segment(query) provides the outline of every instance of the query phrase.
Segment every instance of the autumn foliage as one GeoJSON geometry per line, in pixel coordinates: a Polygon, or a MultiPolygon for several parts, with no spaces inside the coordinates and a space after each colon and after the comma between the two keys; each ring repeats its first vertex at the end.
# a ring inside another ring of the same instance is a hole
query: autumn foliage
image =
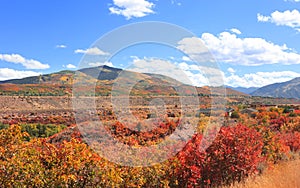
{"type": "MultiPolygon", "coordinates": [[[[138,167],[122,166],[111,162],[98,154],[89,147],[74,126],[65,129],[48,138],[44,128],[52,131],[52,126],[45,126],[34,124],[30,124],[24,128],[23,122],[19,125],[14,124],[5,126],[0,131],[0,187],[215,187],[232,184],[243,181],[248,178],[263,171],[262,166],[269,165],[293,158],[300,152],[300,135],[299,128],[300,120],[298,116],[292,117],[279,111],[272,111],[262,110],[254,116],[241,115],[238,121],[243,123],[234,123],[223,126],[217,131],[217,135],[208,147],[204,147],[207,135],[203,135],[204,126],[202,121],[199,122],[198,132],[188,141],[183,149],[174,156],[163,162],[152,166],[138,167]],[[59,139],[59,135],[68,136],[68,139],[59,139]],[[45,136],[35,136],[39,133],[45,136]]],[[[134,147],[141,147],[157,144],[170,135],[177,127],[180,120],[173,121],[169,119],[157,123],[152,131],[144,132],[138,131],[140,124],[132,125],[136,129],[132,130],[126,124],[115,122],[106,127],[115,139],[124,144],[134,147]]],[[[65,121],[61,119],[58,123],[65,121]]]]}
{"type": "Polygon", "coordinates": [[[205,151],[201,151],[201,143],[202,137],[201,135],[197,135],[190,141],[182,152],[180,152],[179,156],[181,163],[181,172],[180,176],[182,177],[180,183],[182,187],[207,186],[215,186],[225,184],[229,184],[243,179],[257,172],[257,166],[265,159],[261,156],[262,152],[263,141],[261,135],[256,131],[243,125],[238,125],[234,127],[222,127],[217,137],[209,148],[205,151]]]}

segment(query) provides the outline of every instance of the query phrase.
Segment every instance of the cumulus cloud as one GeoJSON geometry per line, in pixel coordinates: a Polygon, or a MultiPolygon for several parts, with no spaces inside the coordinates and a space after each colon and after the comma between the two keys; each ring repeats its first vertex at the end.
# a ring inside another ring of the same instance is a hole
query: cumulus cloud
{"type": "Polygon", "coordinates": [[[68,64],[68,65],[62,67],[65,67],[69,69],[75,69],[76,67],[76,66],[72,64],[68,64]]]}
{"type": "Polygon", "coordinates": [[[109,9],[112,14],[121,15],[125,17],[126,19],[130,19],[134,17],[139,18],[139,17],[143,17],[154,13],[153,9],[155,5],[152,3],[146,0],[113,0],[113,2],[114,6],[110,7],[109,9]]]}
{"type": "Polygon", "coordinates": [[[147,73],[159,74],[164,75],[170,77],[187,84],[191,84],[190,80],[182,69],[176,66],[175,63],[168,60],[161,59],[153,57],[143,57],[145,58],[132,57],[133,59],[131,66],[126,69],[136,72],[147,73]]]}
{"type": "Polygon", "coordinates": [[[297,10],[295,9],[291,11],[289,10],[287,10],[283,12],[277,11],[273,12],[270,16],[266,16],[259,14],[257,14],[257,18],[259,22],[270,22],[275,24],[279,26],[287,26],[293,28],[298,31],[300,32],[300,12],[297,10]]]}
{"type": "Polygon", "coordinates": [[[269,16],[265,16],[258,13],[257,16],[257,20],[260,22],[266,22],[270,21],[271,18],[269,16]]]}
{"type": "Polygon", "coordinates": [[[191,61],[191,59],[189,57],[185,56],[183,56],[182,59],[184,61],[191,61]]]}
{"type": "Polygon", "coordinates": [[[99,55],[103,56],[108,55],[110,54],[107,52],[105,52],[100,49],[96,47],[92,47],[94,48],[90,48],[83,50],[85,49],[78,49],[73,52],[78,53],[90,55],[99,55]]]}
{"type": "Polygon", "coordinates": [[[225,78],[226,85],[228,85],[234,87],[261,87],[266,85],[288,81],[294,78],[299,77],[300,77],[300,74],[292,71],[282,71],[280,72],[261,72],[251,73],[240,76],[235,74],[231,74],[231,75],[225,78]]]}
{"type": "Polygon", "coordinates": [[[185,62],[175,62],[167,60],[150,57],[146,57],[142,58],[134,57],[132,62],[132,66],[128,67],[127,69],[132,71],[144,73],[151,73],[164,75],[175,79],[183,83],[201,87],[202,86],[217,86],[226,85],[234,87],[260,87],[274,83],[285,82],[297,77],[300,77],[300,73],[289,71],[260,72],[250,73],[242,75],[237,75],[236,70],[230,67],[226,70],[231,74],[227,75],[222,71],[216,67],[202,66],[197,64],[193,64],[185,62]]]}
{"type": "Polygon", "coordinates": [[[182,51],[189,55],[193,55],[197,54],[206,53],[208,49],[205,46],[203,42],[200,38],[194,37],[190,37],[192,38],[184,38],[178,42],[178,44],[177,48],[182,51]]]}
{"type": "Polygon", "coordinates": [[[0,68],[0,80],[2,81],[4,80],[17,79],[33,76],[37,76],[41,74],[41,73],[36,72],[32,71],[22,71],[6,68],[0,68]]]}
{"type": "Polygon", "coordinates": [[[141,58],[135,57],[132,62],[132,66],[127,69],[137,72],[159,74],[167,76],[177,80],[183,83],[196,86],[203,86],[207,85],[218,86],[223,85],[223,72],[218,69],[211,67],[201,66],[194,64],[183,62],[172,62],[168,60],[161,59],[152,57],[147,57],[141,58]]]}
{"type": "Polygon", "coordinates": [[[235,73],[236,71],[232,68],[230,67],[226,70],[230,73],[235,73]]]}
{"type": "Polygon", "coordinates": [[[20,55],[18,54],[0,54],[0,60],[12,63],[19,64],[23,65],[26,69],[46,69],[50,67],[48,64],[43,64],[40,62],[36,60],[30,59],[26,59],[20,55]]]}
{"type": "Polygon", "coordinates": [[[67,46],[62,44],[58,45],[56,45],[56,48],[67,48],[67,46]]]}
{"type": "Polygon", "coordinates": [[[92,67],[104,66],[105,65],[110,67],[114,67],[113,63],[111,62],[91,62],[87,64],[92,67]]]}
{"type": "Polygon", "coordinates": [[[188,38],[184,38],[178,42],[178,44],[177,48],[186,54],[191,58],[191,60],[199,62],[209,62],[214,61],[214,60],[210,53],[208,49],[200,38],[196,37],[192,37],[188,38]]]}
{"type": "Polygon", "coordinates": [[[182,62],[178,64],[178,67],[183,70],[187,74],[193,85],[198,86],[210,85],[211,86],[220,86],[224,85],[224,72],[222,71],[217,67],[208,66],[204,64],[188,64],[184,62],[182,62]]]}
{"type": "Polygon", "coordinates": [[[213,55],[219,62],[227,63],[235,65],[256,66],[267,64],[278,64],[278,63],[287,65],[296,64],[300,64],[300,54],[293,52],[285,45],[278,45],[268,41],[262,38],[240,38],[236,35],[228,32],[223,32],[216,36],[212,34],[208,33],[203,33],[201,38],[191,37],[193,38],[186,38],[178,42],[178,48],[187,54],[191,57],[198,57],[199,60],[202,57],[208,60],[213,58],[206,56],[204,44],[208,48],[213,55]]]}
{"type": "Polygon", "coordinates": [[[242,34],[241,31],[235,28],[233,28],[229,30],[234,33],[239,35],[242,34]]]}

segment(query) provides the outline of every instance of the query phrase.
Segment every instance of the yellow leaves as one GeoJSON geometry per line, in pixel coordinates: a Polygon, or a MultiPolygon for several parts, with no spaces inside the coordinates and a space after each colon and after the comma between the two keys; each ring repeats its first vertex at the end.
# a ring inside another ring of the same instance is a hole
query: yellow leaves
{"type": "Polygon", "coordinates": [[[72,174],[66,175],[65,174],[61,176],[62,180],[65,182],[67,182],[71,180],[76,182],[77,181],[76,176],[72,174]]]}
{"type": "Polygon", "coordinates": [[[210,117],[208,117],[202,114],[200,114],[199,120],[197,128],[197,132],[199,133],[203,133],[203,132],[206,128],[207,127],[210,120],[210,117]]]}
{"type": "Polygon", "coordinates": [[[69,77],[65,75],[61,77],[60,80],[65,82],[69,80],[69,77]]]}
{"type": "Polygon", "coordinates": [[[9,129],[0,131],[0,138],[1,142],[0,149],[0,187],[48,187],[46,186],[55,187],[129,187],[157,187],[158,185],[166,187],[170,182],[166,180],[169,175],[172,168],[176,166],[174,161],[170,162],[168,161],[164,163],[149,167],[122,167],[112,163],[102,158],[94,152],[85,144],[73,138],[70,142],[65,141],[57,145],[47,142],[47,139],[32,139],[28,142],[23,140],[23,136],[27,136],[26,133],[22,134],[19,126],[13,126],[9,129]]]}

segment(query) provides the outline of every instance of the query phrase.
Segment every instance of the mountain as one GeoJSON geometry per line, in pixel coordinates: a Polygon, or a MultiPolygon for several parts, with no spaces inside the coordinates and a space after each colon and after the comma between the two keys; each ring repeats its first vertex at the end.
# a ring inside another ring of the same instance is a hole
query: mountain
{"type": "Polygon", "coordinates": [[[228,88],[241,92],[246,94],[250,94],[257,90],[258,89],[260,88],[258,87],[251,87],[247,88],[243,87],[237,87],[225,86],[228,88]]]}
{"type": "Polygon", "coordinates": [[[0,84],[8,83],[13,84],[33,84],[48,83],[52,83],[57,82],[60,80],[62,80],[62,77],[66,77],[71,78],[74,74],[75,72],[73,71],[65,70],[56,73],[48,74],[37,76],[28,77],[20,79],[14,79],[2,81],[0,81],[0,84]]]}
{"type": "Polygon", "coordinates": [[[110,67],[105,65],[104,66],[94,67],[85,68],[78,70],[83,73],[99,80],[115,80],[122,71],[122,69],[110,67]]]}
{"type": "Polygon", "coordinates": [[[299,77],[289,81],[280,83],[276,83],[262,87],[251,93],[251,95],[256,96],[270,97],[289,98],[293,98],[300,99],[300,77],[299,77]]]}
{"type": "MultiPolygon", "coordinates": [[[[93,93],[85,93],[87,86],[94,87],[95,95],[101,96],[110,95],[113,90],[115,94],[127,94],[130,87],[130,95],[178,95],[178,90],[188,95],[193,94],[194,86],[186,85],[172,78],[163,75],[146,73],[140,73],[107,66],[100,66],[98,67],[84,68],[77,71],[62,71],[54,73],[20,79],[15,79],[3,81],[0,81],[0,95],[19,95],[42,96],[53,96],[72,95],[73,84],[78,82],[89,83],[93,84],[82,85],[79,95],[94,95],[93,93]]],[[[227,96],[245,96],[247,95],[229,88],[226,88],[227,96]]],[[[198,87],[196,89],[199,94],[210,95],[212,90],[208,87],[198,87]]],[[[223,94],[225,89],[221,87],[219,88],[214,88],[215,94],[223,94]]]]}
{"type": "MultiPolygon", "coordinates": [[[[115,94],[126,94],[126,93],[130,87],[130,94],[137,95],[150,95],[154,94],[163,95],[176,95],[177,91],[177,87],[182,87],[185,85],[176,80],[166,76],[155,74],[132,72],[133,71],[124,70],[107,66],[100,66],[98,67],[84,68],[77,71],[62,71],[54,73],[29,77],[21,79],[13,79],[4,81],[0,81],[0,95],[11,95],[52,96],[71,95],[73,86],[74,83],[79,82],[87,83],[87,85],[96,85],[95,90],[95,94],[100,96],[109,95],[113,88],[114,87],[115,94]]],[[[91,93],[84,93],[88,89],[83,88],[81,95],[94,95],[91,93]]],[[[86,87],[86,85],[81,86],[86,87]]]]}

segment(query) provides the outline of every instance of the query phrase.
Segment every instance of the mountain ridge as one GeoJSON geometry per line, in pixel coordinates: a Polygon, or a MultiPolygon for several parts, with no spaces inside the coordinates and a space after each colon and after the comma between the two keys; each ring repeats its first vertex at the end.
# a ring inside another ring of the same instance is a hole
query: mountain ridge
{"type": "MultiPolygon", "coordinates": [[[[98,94],[96,95],[109,95],[115,82],[125,83],[125,88],[120,88],[120,93],[127,93],[124,91],[128,90],[126,83],[134,83],[133,88],[131,88],[131,94],[138,95],[151,95],[155,94],[162,95],[177,95],[178,87],[189,93],[193,90],[190,85],[183,84],[181,82],[170,77],[158,74],[146,73],[139,73],[112,67],[104,65],[104,66],[85,68],[75,71],[65,70],[48,74],[23,78],[21,79],[15,79],[0,81],[0,95],[25,95],[42,96],[71,95],[75,75],[87,83],[97,83],[95,89],[98,94]]],[[[231,96],[233,95],[240,96],[246,96],[248,95],[226,87],[227,94],[231,96]]],[[[197,92],[206,95],[210,94],[210,87],[196,87],[197,92]]],[[[222,95],[224,89],[220,88],[214,89],[218,94],[222,95]]]]}
{"type": "Polygon", "coordinates": [[[258,87],[248,87],[250,88],[243,87],[239,87],[225,86],[232,89],[246,94],[250,94],[257,90],[258,89],[260,88],[258,87]]]}
{"type": "Polygon", "coordinates": [[[298,77],[291,80],[284,82],[271,84],[260,88],[250,94],[253,96],[271,97],[286,98],[291,98],[300,99],[300,77],[298,77]]]}

